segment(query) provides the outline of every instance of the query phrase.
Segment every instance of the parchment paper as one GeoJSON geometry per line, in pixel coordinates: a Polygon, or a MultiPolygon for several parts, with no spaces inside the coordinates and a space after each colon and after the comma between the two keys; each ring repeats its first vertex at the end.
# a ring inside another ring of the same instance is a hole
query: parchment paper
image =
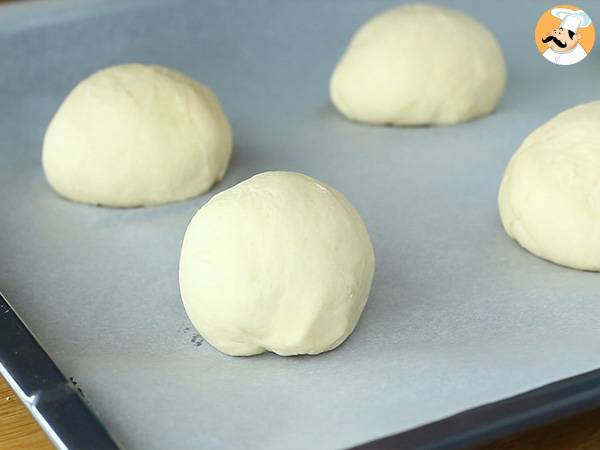
{"type": "MultiPolygon", "coordinates": [[[[577,66],[555,67],[537,54],[533,39],[534,26],[542,11],[552,5],[542,1],[447,1],[477,17],[493,29],[506,53],[510,79],[505,97],[495,115],[453,127],[390,128],[366,126],[348,122],[335,112],[328,99],[328,78],[356,28],[368,18],[398,2],[376,1],[115,1],[29,3],[0,7],[0,287],[66,375],[74,378],[108,427],[127,448],[337,449],[401,431],[600,366],[600,281],[598,275],[559,267],[528,254],[506,236],[498,219],[496,193],[508,159],[530,131],[566,108],[600,97],[600,48],[577,66]],[[373,239],[377,262],[374,285],[365,313],[352,337],[337,350],[315,357],[284,358],[269,354],[250,358],[226,357],[202,341],[187,320],[179,296],[177,276],[180,246],[185,228],[195,211],[212,195],[259,172],[276,169],[301,171],[331,184],[345,194],[361,212],[373,239]],[[118,210],[79,205],[61,199],[46,185],[39,160],[44,130],[64,96],[84,77],[103,66],[134,61],[175,67],[208,84],[220,98],[235,130],[235,146],[232,164],[223,182],[201,198],[162,207],[118,210]]],[[[577,2],[595,19],[600,21],[600,5],[590,1],[577,2]]]]}

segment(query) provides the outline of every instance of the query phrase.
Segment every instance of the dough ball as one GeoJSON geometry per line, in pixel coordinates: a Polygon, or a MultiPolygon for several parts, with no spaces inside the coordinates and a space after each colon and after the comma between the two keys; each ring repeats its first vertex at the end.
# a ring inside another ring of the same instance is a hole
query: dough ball
{"type": "Polygon", "coordinates": [[[374,253],[366,227],[357,212],[344,196],[326,184],[301,174],[286,172],[267,172],[255,176],[215,196],[197,212],[187,229],[182,247],[179,272],[181,294],[186,311],[193,324],[206,340],[219,350],[230,355],[252,355],[270,351],[283,355],[316,354],[333,349],[342,343],[354,329],[366,303],[374,272],[374,253]]]}
{"type": "Polygon", "coordinates": [[[392,9],[370,20],[359,29],[332,75],[329,89],[332,101],[341,113],[353,120],[374,124],[416,125],[437,124],[455,124],[488,114],[497,106],[503,93],[506,80],[506,69],[502,51],[489,29],[474,19],[458,11],[438,6],[422,4],[409,4],[392,9]]]}
{"type": "Polygon", "coordinates": [[[514,155],[507,167],[499,192],[499,206],[502,223],[507,233],[533,254],[559,264],[577,269],[600,271],[600,102],[596,101],[564,111],[529,135],[514,155]]]}
{"type": "Polygon", "coordinates": [[[232,141],[231,128],[218,100],[209,88],[174,70],[158,66],[129,64],[106,68],[92,75],[77,85],[61,105],[50,123],[45,136],[43,150],[43,165],[48,182],[60,195],[75,201],[117,207],[130,207],[161,204],[186,199],[203,193],[224,176],[231,153],[232,141]]]}

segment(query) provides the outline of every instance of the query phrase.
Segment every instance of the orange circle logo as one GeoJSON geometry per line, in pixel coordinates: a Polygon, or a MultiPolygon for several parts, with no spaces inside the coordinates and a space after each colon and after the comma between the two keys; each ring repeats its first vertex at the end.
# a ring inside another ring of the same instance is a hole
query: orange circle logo
{"type": "Polygon", "coordinates": [[[537,23],[535,31],[535,42],[539,52],[546,59],[554,64],[561,65],[571,65],[582,61],[593,49],[595,37],[595,29],[592,20],[588,14],[576,6],[570,5],[557,5],[543,13],[537,23]]]}

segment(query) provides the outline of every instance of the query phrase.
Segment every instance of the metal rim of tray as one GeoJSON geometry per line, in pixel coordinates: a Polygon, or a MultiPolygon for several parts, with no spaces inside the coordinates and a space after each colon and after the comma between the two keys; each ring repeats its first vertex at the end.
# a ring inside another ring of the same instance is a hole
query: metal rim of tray
{"type": "Polygon", "coordinates": [[[0,373],[33,416],[55,446],[60,450],[81,449],[103,449],[110,450],[120,448],[92,410],[72,380],[67,380],[0,292],[0,373]]]}
{"type": "MultiPolygon", "coordinates": [[[[68,381],[8,303],[0,292],[0,372],[52,441],[60,449],[118,449],[119,445],[92,410],[72,381],[68,381]]],[[[354,450],[412,449],[416,450],[466,448],[520,431],[547,423],[560,418],[600,406],[600,368],[593,371],[558,381],[510,398],[470,409],[444,419],[353,447],[354,450]]]]}

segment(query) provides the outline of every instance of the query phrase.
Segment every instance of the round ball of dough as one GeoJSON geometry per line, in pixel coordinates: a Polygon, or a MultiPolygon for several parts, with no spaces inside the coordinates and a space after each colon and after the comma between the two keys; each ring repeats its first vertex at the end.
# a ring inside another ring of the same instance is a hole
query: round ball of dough
{"type": "Polygon", "coordinates": [[[63,102],[50,123],[45,136],[43,148],[43,165],[48,182],[60,195],[75,201],[117,207],[130,207],[161,204],[186,199],[203,193],[224,176],[230,158],[232,143],[231,128],[218,100],[210,89],[181,73],[164,67],[138,64],[127,64],[100,70],[78,84],[63,102]]]}
{"type": "Polygon", "coordinates": [[[578,269],[600,271],[600,102],[596,101],[564,111],[529,135],[514,155],[507,167],[499,192],[499,207],[502,223],[507,233],[526,249],[540,257],[562,265],[578,269]]]}
{"type": "Polygon", "coordinates": [[[367,230],[358,213],[343,195],[324,183],[299,173],[281,172],[267,172],[255,176],[215,196],[198,211],[187,228],[181,252],[179,279],[182,298],[187,314],[196,328],[208,342],[221,351],[230,355],[252,355],[270,351],[283,355],[316,354],[333,349],[342,343],[354,329],[366,303],[374,275],[374,254],[367,230]]]}
{"type": "Polygon", "coordinates": [[[358,30],[334,72],[330,84],[331,99],[341,113],[353,120],[374,124],[416,125],[437,124],[454,124],[488,114],[496,107],[503,93],[506,80],[506,67],[502,52],[492,33],[475,19],[455,10],[424,4],[409,4],[392,9],[370,20],[358,30]]]}

